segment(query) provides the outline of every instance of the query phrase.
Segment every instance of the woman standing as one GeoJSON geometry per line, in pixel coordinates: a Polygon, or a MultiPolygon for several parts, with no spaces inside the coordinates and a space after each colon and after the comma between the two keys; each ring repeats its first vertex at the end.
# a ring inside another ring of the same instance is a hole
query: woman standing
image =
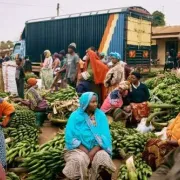
{"type": "Polygon", "coordinates": [[[100,105],[105,98],[106,98],[106,94],[104,84],[104,80],[106,75],[108,71],[108,67],[100,61],[100,60],[96,53],[90,49],[88,49],[86,55],[86,59],[84,71],[81,75],[81,78],[79,79],[87,81],[90,83],[90,87],[91,91],[96,92],[94,93],[98,94],[99,100],[100,105]]]}
{"type": "Polygon", "coordinates": [[[52,65],[53,71],[54,76],[55,75],[57,70],[59,69],[60,65],[60,58],[58,53],[54,53],[53,58],[53,59],[54,60],[52,65]]]}
{"type": "Polygon", "coordinates": [[[105,179],[111,180],[111,174],[115,171],[115,167],[111,159],[112,151],[112,144],[111,139],[110,132],[107,119],[105,115],[101,110],[97,109],[97,104],[98,98],[96,94],[92,92],[88,92],[83,94],[80,99],[80,108],[71,114],[66,127],[65,138],[67,153],[66,151],[65,158],[66,164],[63,172],[66,177],[70,179],[84,179],[84,180],[88,179],[88,174],[90,176],[89,179],[93,180],[98,179],[99,175],[104,179],[103,175],[105,175],[105,179]],[[88,173],[90,167],[90,174],[88,173]]]}
{"type": "Polygon", "coordinates": [[[112,64],[113,62],[113,66],[108,72],[105,79],[104,84],[107,89],[107,93],[109,94],[111,92],[117,87],[118,87],[119,83],[122,81],[124,81],[125,77],[125,68],[123,63],[120,63],[121,57],[119,53],[113,52],[111,53],[110,53],[112,64]]]}
{"type": "Polygon", "coordinates": [[[130,96],[131,107],[132,109],[134,121],[135,119],[138,123],[142,118],[148,117],[149,113],[149,110],[147,102],[149,100],[150,96],[149,90],[148,89],[146,85],[140,82],[141,77],[140,73],[136,72],[132,72],[130,77],[131,85],[129,96],[130,96]]]}
{"type": "Polygon", "coordinates": [[[51,52],[49,50],[45,50],[47,51],[44,51],[45,60],[44,61],[43,66],[41,70],[41,71],[42,87],[46,89],[50,89],[53,82],[53,73],[52,66],[53,60],[51,56],[51,52]]]}
{"type": "Polygon", "coordinates": [[[16,60],[16,66],[17,64],[15,78],[16,78],[16,82],[17,86],[18,96],[23,99],[24,97],[24,80],[25,76],[23,67],[22,66],[22,59],[18,57],[16,60]]]}

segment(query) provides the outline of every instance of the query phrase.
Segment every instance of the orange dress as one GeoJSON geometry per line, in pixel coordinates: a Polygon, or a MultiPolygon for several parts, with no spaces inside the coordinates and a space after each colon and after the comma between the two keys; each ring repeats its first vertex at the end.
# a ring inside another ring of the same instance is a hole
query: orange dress
{"type": "Polygon", "coordinates": [[[170,140],[174,140],[178,141],[179,146],[180,144],[180,112],[178,115],[172,123],[168,126],[167,130],[166,134],[167,132],[167,136],[170,140]]]}
{"type": "Polygon", "coordinates": [[[6,101],[2,101],[2,103],[0,103],[0,118],[2,118],[2,116],[6,116],[2,123],[2,126],[6,127],[8,124],[10,119],[10,115],[15,112],[15,110],[14,106],[6,101]]]}

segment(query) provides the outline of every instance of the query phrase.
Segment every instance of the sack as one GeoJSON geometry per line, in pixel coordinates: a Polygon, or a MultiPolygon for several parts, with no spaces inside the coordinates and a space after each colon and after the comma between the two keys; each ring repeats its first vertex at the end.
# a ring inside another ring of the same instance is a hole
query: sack
{"type": "Polygon", "coordinates": [[[141,133],[145,133],[153,131],[155,129],[152,125],[146,126],[146,124],[147,118],[143,118],[139,124],[138,125],[137,129],[135,129],[141,133]]]}
{"type": "Polygon", "coordinates": [[[4,62],[2,65],[3,78],[4,84],[4,90],[5,92],[9,92],[13,94],[16,94],[17,96],[17,87],[15,79],[16,69],[16,65],[14,61],[7,61],[9,62],[4,62]]]}

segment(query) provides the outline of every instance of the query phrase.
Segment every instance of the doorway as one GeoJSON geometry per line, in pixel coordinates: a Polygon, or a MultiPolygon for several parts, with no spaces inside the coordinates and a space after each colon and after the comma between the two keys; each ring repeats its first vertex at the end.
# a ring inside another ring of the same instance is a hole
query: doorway
{"type": "Polygon", "coordinates": [[[178,51],[178,41],[176,40],[168,40],[170,41],[166,41],[166,52],[164,53],[169,52],[171,52],[172,48],[174,50],[174,54],[177,55],[178,51]]]}

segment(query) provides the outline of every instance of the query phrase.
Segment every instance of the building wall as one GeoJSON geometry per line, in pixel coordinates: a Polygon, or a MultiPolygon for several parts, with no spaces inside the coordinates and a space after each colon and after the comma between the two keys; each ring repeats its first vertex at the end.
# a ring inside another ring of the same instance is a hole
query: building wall
{"type": "Polygon", "coordinates": [[[165,39],[158,39],[160,40],[156,40],[156,43],[158,47],[158,53],[157,58],[160,59],[160,63],[162,66],[165,62],[165,41],[166,43],[165,39]]]}

